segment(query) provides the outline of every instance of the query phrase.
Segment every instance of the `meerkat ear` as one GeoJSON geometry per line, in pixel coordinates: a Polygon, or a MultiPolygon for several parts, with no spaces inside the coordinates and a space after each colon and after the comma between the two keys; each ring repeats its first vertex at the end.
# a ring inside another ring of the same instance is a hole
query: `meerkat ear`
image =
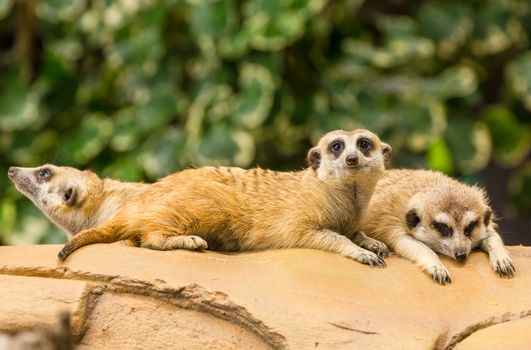
{"type": "Polygon", "coordinates": [[[487,225],[489,224],[491,219],[492,211],[488,206],[484,213],[483,222],[485,226],[489,226],[487,225]]]}
{"type": "Polygon", "coordinates": [[[385,168],[389,168],[391,164],[392,156],[392,148],[389,144],[385,143],[382,143],[382,153],[384,158],[384,162],[385,168]]]}
{"type": "Polygon", "coordinates": [[[415,209],[410,209],[406,214],[406,216],[405,217],[408,228],[411,229],[415,227],[420,223],[420,219],[415,209]]]}
{"type": "Polygon", "coordinates": [[[315,170],[315,169],[319,168],[321,159],[321,154],[318,147],[315,147],[309,150],[307,157],[307,160],[310,167],[315,170]]]}
{"type": "Polygon", "coordinates": [[[72,206],[76,204],[77,200],[77,189],[74,187],[67,187],[63,193],[63,198],[64,204],[68,206],[72,206]]]}

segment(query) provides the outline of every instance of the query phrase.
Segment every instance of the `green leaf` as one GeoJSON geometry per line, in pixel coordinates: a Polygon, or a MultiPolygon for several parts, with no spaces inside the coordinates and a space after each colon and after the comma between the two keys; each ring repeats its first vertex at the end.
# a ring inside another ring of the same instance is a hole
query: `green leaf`
{"type": "Polygon", "coordinates": [[[210,130],[208,130],[201,140],[197,150],[197,157],[198,164],[203,165],[209,164],[214,165],[230,165],[238,152],[238,148],[237,144],[233,138],[227,137],[232,131],[223,126],[219,125],[220,126],[215,126],[210,130]]]}
{"type": "Polygon", "coordinates": [[[468,67],[462,66],[456,66],[447,69],[433,79],[420,81],[419,87],[421,92],[424,96],[433,96],[444,99],[469,96],[477,90],[478,82],[478,77],[474,70],[468,67]]]}
{"type": "Polygon", "coordinates": [[[102,114],[96,113],[92,113],[83,118],[80,126],[62,145],[60,155],[62,163],[74,165],[83,165],[87,163],[99,154],[107,145],[111,137],[113,130],[113,125],[112,121],[102,114]]]}
{"type": "Polygon", "coordinates": [[[499,105],[488,108],[480,117],[484,120],[489,129],[492,139],[493,148],[495,159],[502,164],[506,166],[514,166],[521,163],[529,153],[531,148],[530,139],[530,129],[524,124],[519,122],[509,109],[502,105],[499,105]]]}
{"type": "Polygon", "coordinates": [[[12,5],[12,0],[2,0],[4,1],[0,1],[0,20],[1,20],[6,17],[11,9],[12,5]]]}
{"type": "Polygon", "coordinates": [[[186,137],[182,130],[174,127],[169,127],[161,134],[154,134],[148,141],[143,144],[143,148],[140,157],[141,163],[149,178],[154,179],[160,178],[181,168],[181,160],[184,156],[186,137]]]}
{"type": "Polygon", "coordinates": [[[40,96],[36,90],[27,89],[22,80],[22,74],[12,74],[6,78],[2,85],[2,89],[0,92],[0,130],[7,132],[30,127],[36,121],[39,116],[40,96]]]}
{"type": "Polygon", "coordinates": [[[491,155],[491,141],[487,126],[481,122],[477,122],[469,118],[453,116],[448,119],[448,126],[445,138],[451,152],[454,157],[456,168],[461,171],[466,172],[474,172],[483,169],[487,164],[491,155]]]}
{"type": "Polygon", "coordinates": [[[269,71],[264,67],[260,65],[246,63],[241,66],[239,81],[240,89],[241,93],[237,100],[237,107],[233,118],[236,123],[248,128],[254,128],[260,126],[266,119],[270,113],[274,98],[275,84],[273,77],[269,71]]]}
{"type": "Polygon", "coordinates": [[[453,158],[451,153],[448,147],[442,138],[438,138],[433,140],[428,150],[427,158],[429,167],[432,169],[440,171],[448,174],[452,174],[454,170],[453,162],[453,158]]]}
{"type": "Polygon", "coordinates": [[[514,94],[521,99],[525,108],[529,111],[531,111],[531,51],[528,51],[516,59],[507,67],[506,73],[509,84],[514,94]]]}
{"type": "Polygon", "coordinates": [[[514,209],[521,215],[528,218],[531,214],[531,161],[527,161],[511,178],[509,184],[509,192],[513,201],[514,205],[514,209]]]}
{"type": "Polygon", "coordinates": [[[418,13],[418,20],[423,33],[429,36],[437,45],[437,52],[441,57],[448,58],[454,55],[465,45],[467,40],[472,34],[474,23],[471,14],[470,7],[463,3],[449,2],[424,2],[418,13]]]}

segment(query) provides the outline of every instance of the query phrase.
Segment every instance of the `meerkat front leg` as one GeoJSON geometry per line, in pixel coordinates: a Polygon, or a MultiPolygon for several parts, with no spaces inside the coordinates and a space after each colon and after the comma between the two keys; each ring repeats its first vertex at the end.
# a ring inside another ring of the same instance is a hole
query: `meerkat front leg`
{"type": "Polygon", "coordinates": [[[371,251],[378,255],[381,258],[387,258],[389,255],[389,250],[387,246],[383,243],[375,239],[366,236],[363,232],[359,231],[348,237],[354,242],[354,243],[361,247],[371,251]]]}
{"type": "Polygon", "coordinates": [[[58,254],[59,259],[63,261],[74,251],[86,245],[97,243],[112,243],[126,238],[128,237],[122,237],[122,235],[118,234],[116,225],[106,224],[101,226],[84,230],[72,237],[64,246],[58,254]]]}
{"type": "Polygon", "coordinates": [[[198,236],[176,235],[171,235],[155,232],[151,232],[143,235],[141,239],[141,247],[156,250],[172,250],[177,249],[200,250],[207,249],[208,246],[205,240],[198,236]]]}
{"type": "Polygon", "coordinates": [[[371,266],[380,267],[385,267],[385,263],[384,260],[374,253],[358,246],[346,237],[330,230],[318,230],[310,234],[307,234],[299,246],[302,248],[311,248],[333,252],[371,266]]]}
{"type": "Polygon", "coordinates": [[[451,283],[451,277],[446,267],[444,266],[435,252],[423,243],[410,236],[402,233],[390,246],[397,254],[416,263],[433,278],[432,279],[442,285],[447,283],[451,283]]]}
{"type": "Polygon", "coordinates": [[[506,249],[500,236],[495,229],[491,228],[487,228],[488,237],[483,240],[480,247],[482,250],[488,253],[491,266],[500,277],[512,278],[514,276],[515,270],[510,257],[506,249]]]}

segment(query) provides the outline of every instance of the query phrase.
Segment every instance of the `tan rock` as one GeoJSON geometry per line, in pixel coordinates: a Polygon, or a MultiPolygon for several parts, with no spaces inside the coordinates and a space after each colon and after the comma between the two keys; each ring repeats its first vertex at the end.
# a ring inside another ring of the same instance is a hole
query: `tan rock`
{"type": "Polygon", "coordinates": [[[60,309],[71,311],[74,336],[82,349],[137,349],[160,348],[183,349],[320,349],[391,348],[395,349],[470,348],[531,348],[531,333],[527,331],[531,314],[531,247],[509,247],[517,271],[515,279],[501,279],[490,269],[487,256],[482,252],[473,253],[465,265],[443,258],[454,282],[448,286],[436,285],[412,263],[394,256],[388,258],[386,269],[373,269],[334,254],[311,250],[283,250],[241,254],[177,251],[162,252],[113,244],[82,247],[62,264],[55,257],[61,246],[55,245],[0,247],[0,330],[12,331],[33,326],[38,322],[53,324],[60,309]]]}

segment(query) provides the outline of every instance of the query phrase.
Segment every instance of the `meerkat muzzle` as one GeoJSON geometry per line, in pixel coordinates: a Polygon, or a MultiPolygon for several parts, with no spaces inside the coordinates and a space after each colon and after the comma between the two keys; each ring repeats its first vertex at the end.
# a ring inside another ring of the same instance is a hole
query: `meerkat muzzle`
{"type": "Polygon", "coordinates": [[[345,161],[347,165],[348,166],[353,167],[358,165],[359,163],[359,158],[355,155],[350,155],[346,157],[345,161]]]}
{"type": "Polygon", "coordinates": [[[16,175],[17,169],[16,167],[10,167],[8,170],[7,174],[9,178],[13,178],[16,175]]]}
{"type": "Polygon", "coordinates": [[[467,259],[468,254],[464,252],[456,252],[454,256],[456,260],[461,261],[463,261],[467,259]]]}

